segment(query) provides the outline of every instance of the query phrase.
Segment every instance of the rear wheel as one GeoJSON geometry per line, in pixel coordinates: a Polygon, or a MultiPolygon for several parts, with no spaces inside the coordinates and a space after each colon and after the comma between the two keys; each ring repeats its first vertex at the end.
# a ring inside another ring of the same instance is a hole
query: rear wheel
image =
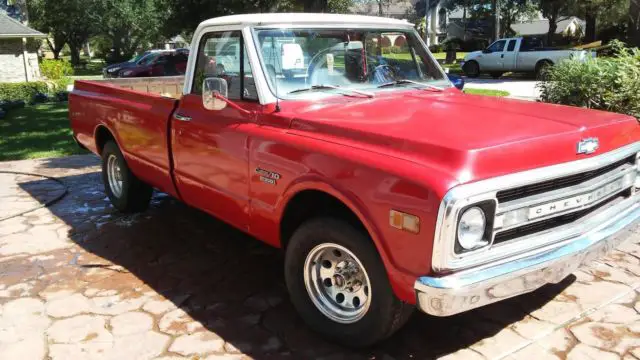
{"type": "Polygon", "coordinates": [[[463,71],[465,75],[471,78],[477,78],[480,74],[480,69],[479,64],[475,61],[469,61],[465,63],[463,67],[463,71]]]}
{"type": "Polygon", "coordinates": [[[123,212],[137,212],[145,210],[148,206],[152,195],[152,187],[138,179],[129,169],[123,156],[116,143],[112,141],[108,141],[104,146],[102,153],[102,175],[106,193],[114,207],[123,212]]]}
{"type": "Polygon", "coordinates": [[[296,230],[287,248],[285,262],[285,277],[292,302],[302,317],[313,329],[331,340],[350,347],[361,347],[366,346],[390,336],[408,320],[413,308],[397,299],[392,290],[384,267],[375,248],[366,234],[343,221],[330,218],[320,218],[307,221],[296,230]]]}
{"type": "Polygon", "coordinates": [[[547,77],[547,72],[552,65],[553,65],[550,61],[546,60],[545,60],[538,62],[538,63],[535,68],[535,75],[537,80],[545,80],[547,77]]]}

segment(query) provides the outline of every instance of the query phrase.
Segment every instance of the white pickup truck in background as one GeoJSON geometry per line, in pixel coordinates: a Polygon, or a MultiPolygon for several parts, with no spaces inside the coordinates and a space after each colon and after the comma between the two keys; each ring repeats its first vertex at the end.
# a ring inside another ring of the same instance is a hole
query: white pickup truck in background
{"type": "Polygon", "coordinates": [[[515,72],[534,73],[538,79],[543,73],[545,68],[566,59],[577,59],[583,61],[587,58],[594,56],[590,51],[580,50],[546,49],[542,47],[542,43],[539,39],[518,37],[520,38],[514,38],[500,39],[491,44],[486,50],[471,52],[465,56],[462,66],[465,75],[473,78],[477,77],[482,73],[489,73],[493,78],[498,78],[506,72],[515,72]]]}

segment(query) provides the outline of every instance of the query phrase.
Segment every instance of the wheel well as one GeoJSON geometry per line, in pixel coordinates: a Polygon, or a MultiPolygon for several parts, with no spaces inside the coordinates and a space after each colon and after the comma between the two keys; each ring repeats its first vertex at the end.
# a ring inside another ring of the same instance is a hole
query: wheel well
{"type": "Polygon", "coordinates": [[[282,249],[285,249],[289,240],[297,228],[307,220],[317,217],[330,217],[340,219],[345,221],[357,229],[368,233],[364,225],[353,211],[341,201],[333,196],[324,192],[315,190],[305,190],[295,195],[287,204],[280,224],[280,237],[282,249]]]}
{"type": "Polygon", "coordinates": [[[96,145],[96,147],[99,155],[100,154],[101,154],[104,146],[109,140],[113,140],[115,143],[115,138],[111,132],[105,127],[101,126],[97,129],[95,137],[96,145]]]}
{"type": "Polygon", "coordinates": [[[536,64],[536,68],[537,68],[543,64],[547,64],[554,65],[554,64],[551,60],[547,59],[541,59],[543,60],[539,60],[536,64]]]}

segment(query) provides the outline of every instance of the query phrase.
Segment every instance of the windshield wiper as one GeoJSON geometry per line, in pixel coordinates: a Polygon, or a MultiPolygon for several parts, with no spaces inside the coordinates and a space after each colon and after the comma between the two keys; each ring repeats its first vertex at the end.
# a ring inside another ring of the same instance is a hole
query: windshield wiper
{"type": "MultiPolygon", "coordinates": [[[[334,90],[338,90],[342,92],[350,92],[371,98],[375,97],[373,93],[363,91],[347,88],[342,88],[338,86],[330,85],[324,85],[314,85],[308,88],[304,88],[291,91],[287,94],[291,94],[311,91],[318,90],[328,90],[326,89],[334,90]]],[[[342,95],[347,95],[346,93],[342,95]]]]}
{"type": "Polygon", "coordinates": [[[419,82],[407,79],[399,79],[401,80],[397,80],[379,85],[378,88],[392,87],[393,86],[405,84],[413,84],[422,86],[425,89],[427,89],[440,92],[444,90],[443,89],[439,87],[432,85],[419,82]]]}

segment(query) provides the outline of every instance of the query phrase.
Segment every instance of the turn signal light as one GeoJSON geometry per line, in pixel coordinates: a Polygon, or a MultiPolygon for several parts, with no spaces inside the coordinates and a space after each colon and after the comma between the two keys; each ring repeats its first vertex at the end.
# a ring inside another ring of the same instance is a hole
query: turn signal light
{"type": "Polygon", "coordinates": [[[406,231],[411,233],[418,234],[420,227],[420,222],[419,217],[406,213],[394,210],[390,210],[390,225],[397,229],[406,231]]]}

